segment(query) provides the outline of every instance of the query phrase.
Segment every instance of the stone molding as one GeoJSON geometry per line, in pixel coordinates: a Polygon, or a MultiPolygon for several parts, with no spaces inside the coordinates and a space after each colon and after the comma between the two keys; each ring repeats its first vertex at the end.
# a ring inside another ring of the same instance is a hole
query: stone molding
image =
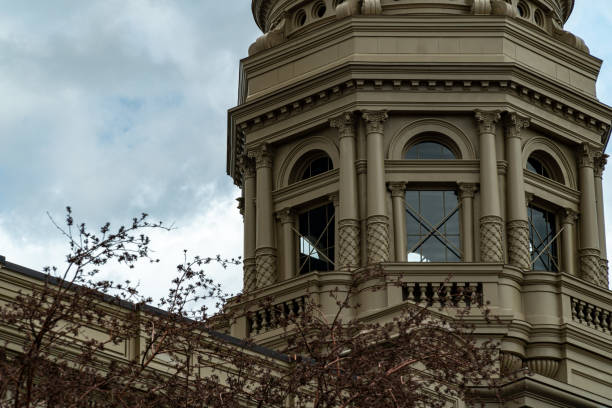
{"type": "MultiPolygon", "coordinates": [[[[520,95],[523,99],[535,106],[543,108],[566,120],[570,120],[588,130],[597,132],[600,136],[604,136],[610,130],[610,124],[588,115],[583,111],[567,104],[550,96],[542,95],[539,90],[511,81],[489,81],[461,79],[433,80],[429,81],[398,79],[394,80],[384,79],[380,80],[370,79],[355,79],[334,84],[314,95],[310,95],[287,103],[273,110],[268,111],[237,124],[234,136],[235,140],[233,154],[238,158],[245,149],[245,132],[266,127],[291,118],[302,111],[314,107],[313,101],[319,101],[316,103],[327,103],[345,94],[369,87],[373,87],[376,82],[380,86],[391,85],[390,91],[409,89],[419,89],[433,92],[446,91],[464,92],[468,89],[479,87],[483,90],[493,89],[510,94],[520,95]]],[[[230,172],[237,185],[241,185],[239,164],[237,160],[230,172]]]]}
{"type": "Polygon", "coordinates": [[[501,217],[492,215],[480,217],[480,254],[481,262],[486,263],[503,263],[504,259],[503,254],[503,246],[502,242],[503,232],[503,222],[501,217]]]}

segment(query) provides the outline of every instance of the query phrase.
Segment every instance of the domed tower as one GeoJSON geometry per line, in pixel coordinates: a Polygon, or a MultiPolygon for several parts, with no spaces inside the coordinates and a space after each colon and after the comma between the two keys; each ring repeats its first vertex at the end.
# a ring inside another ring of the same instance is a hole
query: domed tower
{"type": "MultiPolygon", "coordinates": [[[[602,195],[602,175],[607,156],[603,152],[610,134],[611,109],[596,99],[595,84],[601,65],[580,38],[562,29],[573,8],[573,0],[252,0],[253,17],[264,34],[251,45],[248,57],[241,61],[238,106],[230,110],[228,121],[228,173],[242,190],[240,206],[244,219],[244,291],[251,296],[234,306],[251,310],[254,317],[238,319],[231,333],[274,348],[279,342],[276,313],[300,313],[304,298],[349,285],[356,270],[379,264],[387,282],[397,282],[359,298],[358,319],[385,319],[406,302],[428,301],[435,306],[440,286],[448,293],[461,290],[476,293],[500,319],[500,324],[477,323],[479,330],[502,341],[502,364],[507,370],[527,365],[535,374],[513,389],[523,406],[606,406],[612,393],[612,295],[609,290],[602,195]],[[274,299],[273,309],[257,310],[262,298],[274,299]]],[[[335,303],[320,295],[323,313],[334,313],[335,303]]]]}

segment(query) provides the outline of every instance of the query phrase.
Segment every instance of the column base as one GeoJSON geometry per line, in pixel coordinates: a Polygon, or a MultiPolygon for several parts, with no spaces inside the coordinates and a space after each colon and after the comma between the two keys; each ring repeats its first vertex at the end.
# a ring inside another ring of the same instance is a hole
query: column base
{"type": "Polygon", "coordinates": [[[600,251],[597,249],[588,248],[580,250],[580,277],[585,280],[596,285],[603,286],[601,278],[602,272],[601,274],[600,257],[599,258],[600,251]]]}
{"type": "Polygon", "coordinates": [[[367,224],[367,240],[368,260],[368,264],[374,264],[382,262],[387,262],[389,259],[389,242],[388,221],[388,217],[383,215],[377,215],[368,217],[367,224]]]}
{"type": "Polygon", "coordinates": [[[276,250],[273,248],[261,248],[256,250],[256,285],[258,289],[264,287],[271,285],[276,282],[277,275],[276,266],[276,250]]]}
{"type": "Polygon", "coordinates": [[[531,258],[529,248],[529,233],[528,222],[524,220],[515,220],[507,222],[508,251],[509,263],[524,270],[531,270],[531,258]]]}
{"type": "Polygon", "coordinates": [[[504,263],[502,240],[503,226],[502,218],[498,216],[484,216],[480,218],[480,260],[484,263],[504,263]]]}
{"type": "Polygon", "coordinates": [[[358,220],[346,219],[339,221],[338,232],[338,259],[336,269],[342,270],[359,268],[360,260],[360,224],[358,220]]]}

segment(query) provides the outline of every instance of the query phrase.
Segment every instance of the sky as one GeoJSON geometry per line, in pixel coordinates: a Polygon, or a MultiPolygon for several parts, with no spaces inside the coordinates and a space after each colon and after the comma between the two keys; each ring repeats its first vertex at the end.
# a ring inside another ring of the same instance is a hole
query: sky
{"type": "MultiPolygon", "coordinates": [[[[236,105],[239,61],[260,33],[251,16],[250,0],[213,1],[209,0],[101,0],[97,1],[61,0],[0,1],[0,182],[0,253],[11,262],[39,270],[46,265],[62,265],[68,246],[48,218],[47,212],[61,223],[66,205],[72,206],[76,220],[85,222],[93,228],[109,221],[114,225],[129,223],[132,217],[146,211],[155,220],[174,225],[173,231],[152,233],[154,254],[163,261],[156,265],[143,264],[130,274],[133,281],[140,281],[142,292],[154,297],[163,296],[177,264],[181,263],[184,248],[194,255],[234,257],[242,255],[242,221],[235,204],[240,192],[225,173],[227,109],[236,105]]],[[[565,28],[584,38],[593,55],[605,60],[598,84],[598,96],[603,102],[612,105],[612,48],[608,40],[612,33],[612,11],[607,0],[576,0],[575,10],[565,28]]],[[[241,266],[227,268],[210,267],[208,272],[230,292],[240,291],[242,284],[241,266]]],[[[612,177],[605,177],[609,245],[612,252],[612,177]]],[[[115,280],[125,276],[126,271],[114,267],[106,273],[115,280]]]]}

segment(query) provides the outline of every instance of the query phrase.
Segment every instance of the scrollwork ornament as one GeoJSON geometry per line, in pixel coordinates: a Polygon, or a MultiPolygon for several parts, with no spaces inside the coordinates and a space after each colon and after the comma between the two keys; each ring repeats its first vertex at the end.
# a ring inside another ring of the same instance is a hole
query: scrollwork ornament
{"type": "Polygon", "coordinates": [[[495,133],[495,126],[501,117],[501,111],[498,110],[490,111],[475,110],[475,118],[477,122],[479,128],[479,132],[482,134],[486,133],[493,134],[495,133]]]}
{"type": "Polygon", "coordinates": [[[601,155],[596,157],[594,161],[594,165],[595,177],[602,178],[603,176],[603,172],[605,171],[605,167],[607,163],[607,160],[609,156],[607,154],[603,154],[601,155]]]}
{"type": "Polygon", "coordinates": [[[352,112],[345,112],[339,116],[329,120],[330,127],[338,129],[338,138],[349,137],[355,137],[354,122],[354,117],[352,112]]]}
{"type": "Polygon", "coordinates": [[[264,143],[253,149],[248,152],[248,156],[255,159],[256,166],[257,168],[268,167],[272,167],[272,162],[273,158],[272,149],[268,144],[264,143]]]}
{"type": "Polygon", "coordinates": [[[586,143],[582,143],[578,156],[578,163],[579,167],[594,167],[596,154],[595,149],[586,143]]]}
{"type": "Polygon", "coordinates": [[[388,118],[388,114],[386,110],[381,111],[363,111],[362,114],[363,119],[366,121],[366,130],[368,134],[375,133],[382,134],[384,130],[384,123],[388,118]]]}
{"type": "Polygon", "coordinates": [[[520,134],[522,130],[528,128],[530,125],[530,119],[525,117],[521,116],[514,112],[511,112],[506,115],[504,123],[506,130],[506,138],[520,138],[520,134]]]}

